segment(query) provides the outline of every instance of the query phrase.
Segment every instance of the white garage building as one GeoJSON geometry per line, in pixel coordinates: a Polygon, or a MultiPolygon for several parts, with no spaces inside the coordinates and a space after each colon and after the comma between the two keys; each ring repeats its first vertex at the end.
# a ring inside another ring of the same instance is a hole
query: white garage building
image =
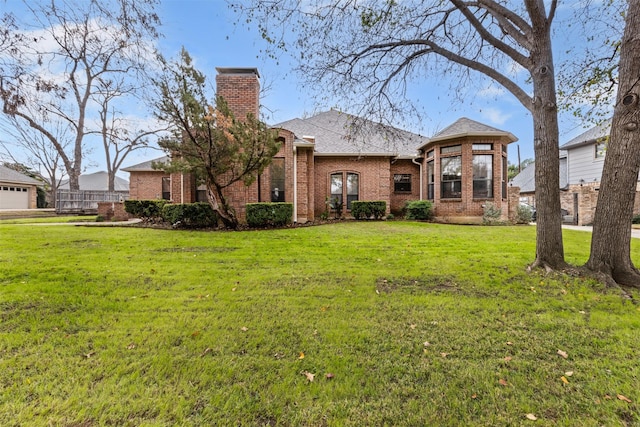
{"type": "Polygon", "coordinates": [[[37,208],[37,186],[42,183],[32,178],[0,164],[0,209],[33,209],[37,208]]]}

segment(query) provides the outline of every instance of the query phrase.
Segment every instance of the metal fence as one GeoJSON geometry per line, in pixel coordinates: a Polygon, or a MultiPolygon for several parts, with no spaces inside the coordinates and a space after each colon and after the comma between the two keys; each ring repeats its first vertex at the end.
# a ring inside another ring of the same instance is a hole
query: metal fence
{"type": "Polygon", "coordinates": [[[57,214],[76,213],[81,213],[92,214],[97,213],[98,206],[98,202],[118,202],[128,200],[129,196],[129,192],[123,191],[110,192],[106,191],[97,191],[81,190],[77,191],[65,190],[58,190],[55,209],[57,214]]]}

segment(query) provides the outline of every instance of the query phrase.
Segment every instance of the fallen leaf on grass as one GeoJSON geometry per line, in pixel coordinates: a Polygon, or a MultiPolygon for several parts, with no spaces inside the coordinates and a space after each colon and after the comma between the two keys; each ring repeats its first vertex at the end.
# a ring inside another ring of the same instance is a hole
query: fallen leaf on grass
{"type": "Polygon", "coordinates": [[[632,401],[623,395],[619,394],[618,393],[617,397],[619,400],[624,401],[628,403],[632,403],[632,401]]]}
{"type": "Polygon", "coordinates": [[[204,357],[207,354],[212,351],[212,349],[207,347],[203,352],[204,353],[201,353],[200,357],[204,357]]]}
{"type": "Polygon", "coordinates": [[[313,382],[314,380],[315,374],[306,371],[303,373],[309,382],[313,382]]]}
{"type": "Polygon", "coordinates": [[[500,380],[499,378],[499,384],[503,386],[507,386],[508,384],[509,383],[505,380],[501,378],[500,380]]]}
{"type": "Polygon", "coordinates": [[[607,400],[611,400],[613,398],[609,395],[607,394],[603,397],[607,400]]]}
{"type": "Polygon", "coordinates": [[[444,358],[445,358],[450,354],[446,353],[442,352],[444,353],[440,353],[440,355],[444,358]]]}
{"type": "Polygon", "coordinates": [[[325,376],[326,379],[330,380],[334,378],[336,376],[332,373],[326,373],[325,376]]]}
{"type": "Polygon", "coordinates": [[[537,418],[534,414],[530,413],[528,414],[526,414],[526,418],[533,421],[537,420],[537,418]]]}
{"type": "Polygon", "coordinates": [[[319,309],[323,312],[326,312],[329,308],[329,306],[324,306],[319,309]]]}
{"type": "Polygon", "coordinates": [[[564,376],[561,376],[561,379],[564,384],[569,384],[569,383],[568,379],[564,376]]]}
{"type": "Polygon", "coordinates": [[[136,347],[135,343],[130,343],[127,347],[128,350],[131,350],[136,348],[136,347]]]}
{"type": "Polygon", "coordinates": [[[414,329],[418,326],[415,324],[410,324],[410,328],[413,329],[414,329]]]}
{"type": "Polygon", "coordinates": [[[248,331],[248,328],[245,326],[244,326],[240,329],[244,332],[248,331]]]}
{"type": "Polygon", "coordinates": [[[567,371],[566,373],[565,371],[565,376],[568,377],[569,377],[573,376],[574,372],[572,371],[567,371]]]}
{"type": "Polygon", "coordinates": [[[512,357],[510,356],[506,356],[504,359],[504,361],[508,362],[512,360],[512,357]]]}
{"type": "Polygon", "coordinates": [[[305,355],[303,352],[300,352],[299,359],[304,359],[305,355]]]}
{"type": "Polygon", "coordinates": [[[95,356],[95,351],[91,351],[88,353],[83,355],[87,358],[91,358],[94,354],[95,356]]]}
{"type": "Polygon", "coordinates": [[[476,399],[477,398],[477,394],[475,392],[471,397],[472,399],[476,399]]]}
{"type": "Polygon", "coordinates": [[[566,359],[567,357],[568,359],[568,355],[567,352],[566,352],[562,350],[558,349],[557,354],[566,359]]]}
{"type": "Polygon", "coordinates": [[[511,346],[512,345],[514,344],[510,341],[507,341],[506,344],[507,345],[511,346]]]}
{"type": "Polygon", "coordinates": [[[425,347],[427,347],[431,346],[431,343],[427,341],[426,341],[423,343],[425,347]]]}

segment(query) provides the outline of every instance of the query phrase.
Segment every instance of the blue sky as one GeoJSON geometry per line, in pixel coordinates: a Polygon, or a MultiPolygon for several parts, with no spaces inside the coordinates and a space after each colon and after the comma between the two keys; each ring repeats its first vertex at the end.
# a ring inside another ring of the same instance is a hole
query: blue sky
{"type": "MultiPolygon", "coordinates": [[[[295,65],[290,57],[282,56],[278,62],[265,58],[260,52],[266,47],[254,26],[245,22],[231,11],[223,0],[164,0],[160,11],[165,38],[159,42],[162,52],[169,56],[175,56],[183,45],[195,59],[199,69],[207,74],[211,80],[215,77],[215,67],[255,67],[259,69],[263,84],[271,88],[260,101],[268,116],[268,122],[272,124],[326,110],[336,105],[317,105],[291,68],[295,65]]],[[[413,83],[414,97],[427,114],[422,123],[394,123],[397,126],[429,137],[461,117],[466,117],[512,133],[520,140],[509,146],[509,162],[517,163],[518,145],[522,160],[534,157],[532,140],[533,130],[531,115],[512,95],[478,75],[478,90],[474,88],[460,100],[451,94],[450,83],[440,75],[432,79],[413,83]]],[[[561,121],[560,143],[566,142],[585,130],[566,116],[561,121]]],[[[556,42],[556,51],[564,47],[556,42]]]]}
{"type": "MultiPolygon", "coordinates": [[[[198,69],[205,73],[214,85],[215,67],[257,67],[260,73],[263,86],[269,87],[261,100],[267,123],[274,124],[297,117],[308,116],[338,105],[318,105],[292,69],[294,65],[291,58],[283,55],[278,61],[266,58],[262,53],[266,46],[253,25],[246,22],[232,11],[223,0],[163,0],[158,11],[163,24],[161,31],[165,36],[157,42],[158,48],[166,57],[175,58],[183,46],[190,52],[198,69]]],[[[450,88],[451,82],[441,75],[434,75],[432,79],[412,82],[411,93],[415,101],[426,114],[421,123],[392,123],[396,126],[429,137],[463,116],[512,133],[520,140],[509,146],[509,162],[517,163],[518,146],[522,160],[533,157],[532,130],[533,126],[530,114],[512,95],[478,75],[474,87],[462,96],[455,97],[450,88]]],[[[561,122],[560,143],[565,142],[585,130],[565,117],[561,122]]],[[[162,155],[159,151],[146,150],[131,153],[124,163],[125,167],[162,155]]],[[[95,150],[85,174],[106,169],[103,163],[101,150],[95,150]]],[[[127,178],[127,172],[119,172],[120,176],[127,178]]],[[[565,48],[556,42],[556,50],[565,48]]]]}

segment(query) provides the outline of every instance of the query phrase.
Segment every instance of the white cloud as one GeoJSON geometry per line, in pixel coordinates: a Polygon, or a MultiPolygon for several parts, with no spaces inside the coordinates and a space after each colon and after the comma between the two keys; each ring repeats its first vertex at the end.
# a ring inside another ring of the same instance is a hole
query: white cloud
{"type": "Polygon", "coordinates": [[[497,125],[502,125],[513,115],[511,114],[505,113],[496,108],[490,107],[480,111],[482,117],[497,125]]]}
{"type": "Polygon", "coordinates": [[[498,86],[491,84],[481,89],[477,92],[477,96],[483,98],[495,98],[500,97],[506,93],[506,90],[500,86],[498,86]]]}

